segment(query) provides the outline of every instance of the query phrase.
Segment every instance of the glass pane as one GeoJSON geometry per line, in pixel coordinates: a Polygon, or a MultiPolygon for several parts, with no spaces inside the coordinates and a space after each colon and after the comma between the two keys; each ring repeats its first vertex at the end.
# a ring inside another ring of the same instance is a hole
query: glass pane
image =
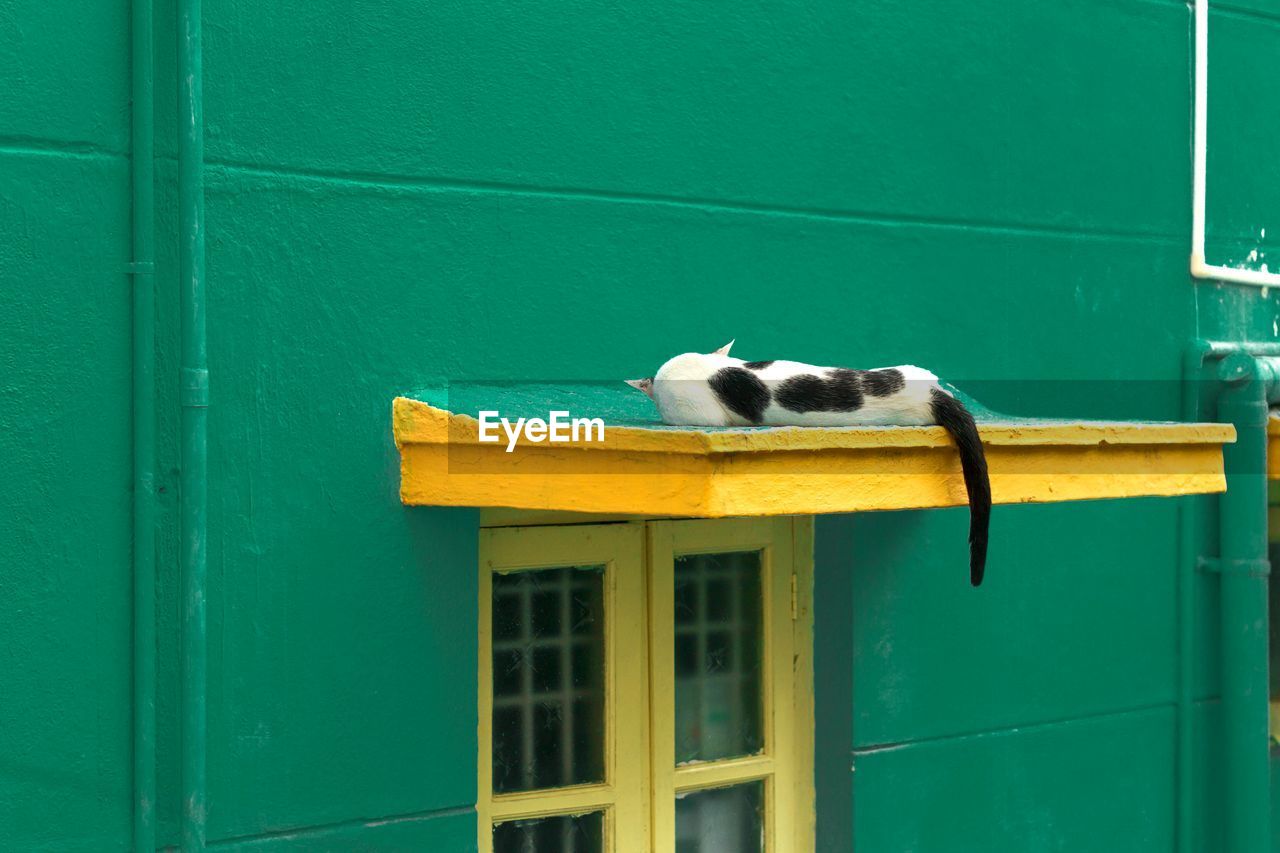
{"type": "Polygon", "coordinates": [[[760,551],[677,556],[674,567],[675,587],[675,759],[677,763],[741,756],[759,752],[763,748],[761,687],[762,631],[761,555],[760,551]]]}
{"type": "Polygon", "coordinates": [[[603,566],[525,571],[494,575],[492,587],[493,745],[493,791],[502,793],[604,781],[604,659],[603,566]]]}
{"type": "Polygon", "coordinates": [[[493,853],[603,853],[603,816],[601,811],[577,816],[556,816],[525,820],[512,821],[495,825],[493,832],[493,853]]]}
{"type": "Polygon", "coordinates": [[[763,782],[759,781],[730,787],[697,791],[676,797],[676,853],[758,853],[764,849],[763,834],[763,782]]]}

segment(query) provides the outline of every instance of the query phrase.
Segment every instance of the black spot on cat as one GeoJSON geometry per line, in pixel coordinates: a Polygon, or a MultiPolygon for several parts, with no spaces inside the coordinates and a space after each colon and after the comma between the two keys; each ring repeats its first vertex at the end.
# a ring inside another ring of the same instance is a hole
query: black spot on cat
{"type": "Polygon", "coordinates": [[[877,397],[886,397],[905,389],[905,379],[901,371],[893,368],[887,368],[878,370],[864,371],[862,377],[862,387],[866,394],[877,397]]]}
{"type": "Polygon", "coordinates": [[[767,368],[774,363],[775,360],[764,360],[760,361],[744,362],[743,367],[756,371],[763,370],[767,368]]]}
{"type": "Polygon", "coordinates": [[[828,411],[855,411],[863,405],[863,372],[854,370],[835,370],[827,384],[828,411]]]}
{"type": "Polygon", "coordinates": [[[817,411],[850,412],[859,409],[863,403],[860,372],[842,369],[833,371],[827,379],[809,374],[792,377],[779,384],[775,396],[779,405],[798,413],[817,411]]]}
{"type": "Polygon", "coordinates": [[[723,405],[731,411],[752,423],[762,423],[763,414],[770,402],[770,393],[764,382],[749,371],[740,367],[727,367],[718,371],[709,378],[708,383],[723,405]]]}
{"type": "Polygon", "coordinates": [[[799,413],[823,409],[821,398],[826,385],[825,380],[813,375],[800,375],[788,379],[780,383],[776,391],[775,398],[780,406],[799,413]]]}

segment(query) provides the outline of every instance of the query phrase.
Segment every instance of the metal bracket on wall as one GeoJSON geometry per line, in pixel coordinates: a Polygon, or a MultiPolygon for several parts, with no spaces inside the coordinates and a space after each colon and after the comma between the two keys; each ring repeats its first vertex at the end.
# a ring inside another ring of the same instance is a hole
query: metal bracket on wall
{"type": "Polygon", "coordinates": [[[1196,567],[1203,572],[1219,574],[1241,574],[1256,577],[1267,577],[1271,572],[1271,564],[1269,560],[1263,559],[1234,559],[1224,560],[1217,558],[1199,557],[1196,567]]]}
{"type": "Polygon", "coordinates": [[[209,406],[209,370],[201,368],[192,368],[182,367],[180,371],[180,406],[194,408],[204,408],[209,406]]]}

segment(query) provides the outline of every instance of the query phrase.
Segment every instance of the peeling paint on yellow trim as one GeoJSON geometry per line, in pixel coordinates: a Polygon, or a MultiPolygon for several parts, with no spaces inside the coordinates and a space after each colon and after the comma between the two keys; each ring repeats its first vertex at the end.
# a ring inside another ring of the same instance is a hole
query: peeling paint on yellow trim
{"type": "MultiPolygon", "coordinates": [[[[609,426],[604,443],[522,444],[510,455],[502,446],[478,443],[477,420],[406,398],[396,398],[393,408],[394,437],[401,452],[401,498],[408,505],[445,505],[689,517],[781,515],[956,506],[967,502],[958,459],[948,435],[937,427],[781,428],[763,430],[717,431],[609,426]]],[[[1119,422],[1039,423],[989,423],[981,425],[996,503],[1021,503],[1220,492],[1225,489],[1221,446],[1236,439],[1230,425],[1119,422]]]]}

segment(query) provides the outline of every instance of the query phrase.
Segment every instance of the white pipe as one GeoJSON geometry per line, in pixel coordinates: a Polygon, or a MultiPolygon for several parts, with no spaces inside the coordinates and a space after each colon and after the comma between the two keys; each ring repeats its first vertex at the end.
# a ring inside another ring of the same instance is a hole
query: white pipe
{"type": "Polygon", "coordinates": [[[1195,74],[1193,152],[1193,226],[1190,270],[1193,277],[1219,280],[1265,287],[1280,286],[1280,273],[1237,269],[1207,264],[1205,258],[1207,143],[1208,47],[1208,35],[1209,17],[1208,0],[1194,0],[1195,28],[1195,74]]]}

